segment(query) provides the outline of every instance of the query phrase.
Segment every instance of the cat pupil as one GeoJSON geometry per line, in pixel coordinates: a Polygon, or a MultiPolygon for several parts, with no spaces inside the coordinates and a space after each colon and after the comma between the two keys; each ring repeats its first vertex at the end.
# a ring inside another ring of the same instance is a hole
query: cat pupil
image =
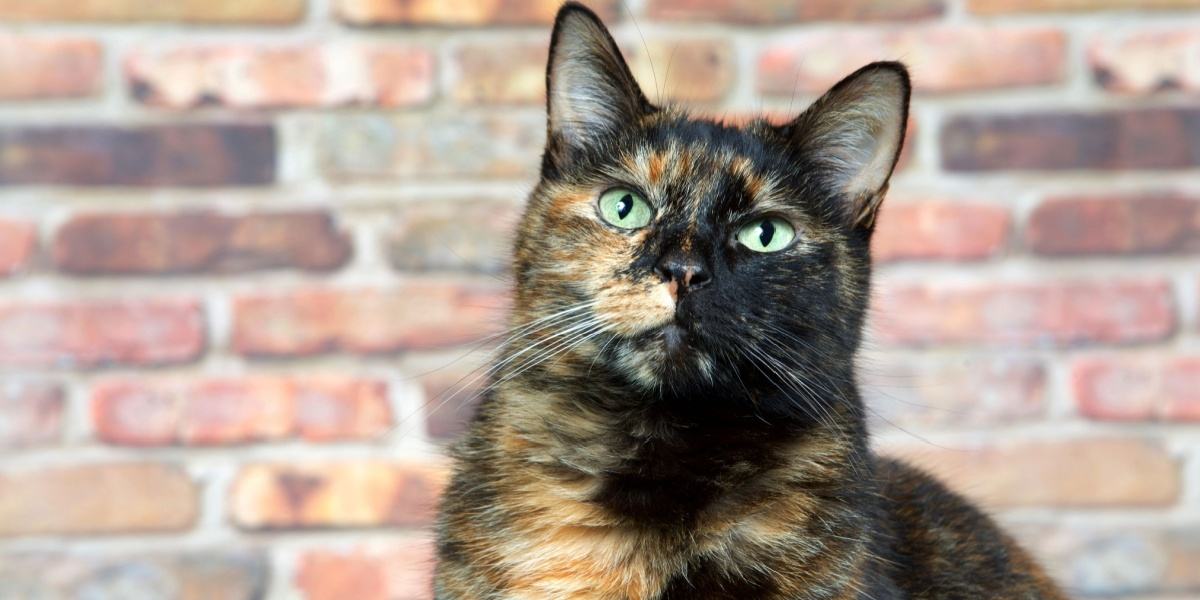
{"type": "Polygon", "coordinates": [[[631,195],[628,194],[623,196],[619,202],[617,208],[618,217],[623,220],[628,216],[632,209],[633,203],[631,195]]]}
{"type": "Polygon", "coordinates": [[[763,221],[759,227],[759,240],[763,247],[767,247],[773,237],[775,230],[774,225],[769,221],[763,221]]]}

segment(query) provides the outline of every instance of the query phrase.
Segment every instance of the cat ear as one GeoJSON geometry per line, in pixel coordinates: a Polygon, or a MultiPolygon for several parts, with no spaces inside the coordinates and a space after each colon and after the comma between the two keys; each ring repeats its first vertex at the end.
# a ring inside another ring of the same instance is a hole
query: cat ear
{"type": "Polygon", "coordinates": [[[911,87],[908,70],[899,62],[876,62],[863,67],[838,83],[801,115],[784,127],[784,132],[801,156],[816,163],[827,178],[827,184],[835,186],[845,199],[844,213],[850,225],[871,229],[904,141],[911,87]]]}
{"type": "Polygon", "coordinates": [[[641,91],[608,30],[591,10],[577,3],[569,2],[562,7],[557,15],[552,35],[547,73],[548,132],[550,147],[560,143],[569,148],[585,148],[591,146],[645,114],[654,110],[641,91]]]}

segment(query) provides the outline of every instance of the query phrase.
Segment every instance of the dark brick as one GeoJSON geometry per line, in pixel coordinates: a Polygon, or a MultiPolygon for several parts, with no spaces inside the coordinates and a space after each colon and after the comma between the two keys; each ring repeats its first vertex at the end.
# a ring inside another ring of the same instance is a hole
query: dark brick
{"type": "Polygon", "coordinates": [[[265,185],[274,182],[276,167],[276,136],[272,126],[258,124],[221,124],[217,125],[170,125],[129,128],[113,126],[24,127],[0,130],[0,186],[21,185],[125,186],[138,187],[161,186],[200,187],[265,185]]]}
{"type": "Polygon", "coordinates": [[[1165,108],[1084,113],[1043,113],[999,115],[969,115],[950,118],[941,133],[943,167],[952,171],[1032,170],[1037,171],[1084,169],[1092,170],[1179,169],[1200,166],[1200,109],[1169,109],[1165,108]]]}
{"type": "Polygon", "coordinates": [[[317,271],[332,270],[346,263],[353,250],[349,235],[338,230],[330,214],[319,211],[299,212],[234,216],[205,212],[170,214],[92,214],[74,217],[58,231],[54,246],[54,260],[59,269],[75,274],[171,274],[209,272],[240,272],[277,268],[292,268],[317,271]]]}

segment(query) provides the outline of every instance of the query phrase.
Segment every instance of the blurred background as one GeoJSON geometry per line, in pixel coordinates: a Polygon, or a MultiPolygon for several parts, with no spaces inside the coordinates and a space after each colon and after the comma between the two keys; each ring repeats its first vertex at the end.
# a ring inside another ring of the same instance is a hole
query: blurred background
{"type": "MultiPolygon", "coordinates": [[[[508,277],[505,264],[511,226],[534,179],[543,135],[543,69],[555,0],[0,0],[0,599],[423,600],[432,556],[425,529],[444,476],[443,448],[462,430],[488,349],[476,341],[502,327],[508,277]]],[[[1200,0],[630,0],[589,2],[610,21],[649,95],[729,118],[793,114],[839,78],[872,59],[901,59],[917,80],[910,142],[876,234],[878,277],[870,341],[861,362],[879,448],[925,465],[991,510],[1041,556],[1076,597],[1180,599],[1200,597],[1200,22],[1200,0]]]]}

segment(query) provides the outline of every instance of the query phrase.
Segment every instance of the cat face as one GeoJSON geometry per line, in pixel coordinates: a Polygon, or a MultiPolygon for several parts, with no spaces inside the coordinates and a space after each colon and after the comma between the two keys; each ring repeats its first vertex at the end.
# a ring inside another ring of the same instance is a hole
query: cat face
{"type": "Polygon", "coordinates": [[[552,357],[539,366],[566,375],[600,369],[644,390],[735,385],[801,361],[817,362],[853,352],[858,342],[868,278],[868,244],[875,213],[902,142],[909,88],[906,72],[896,63],[873,64],[846,79],[791,123],[777,127],[761,120],[737,127],[695,118],[677,110],[654,107],[645,99],[604,27],[586,8],[565,8],[556,23],[548,74],[548,139],[540,182],[532,195],[518,233],[515,262],[518,322],[526,325],[532,352],[552,357]]]}

